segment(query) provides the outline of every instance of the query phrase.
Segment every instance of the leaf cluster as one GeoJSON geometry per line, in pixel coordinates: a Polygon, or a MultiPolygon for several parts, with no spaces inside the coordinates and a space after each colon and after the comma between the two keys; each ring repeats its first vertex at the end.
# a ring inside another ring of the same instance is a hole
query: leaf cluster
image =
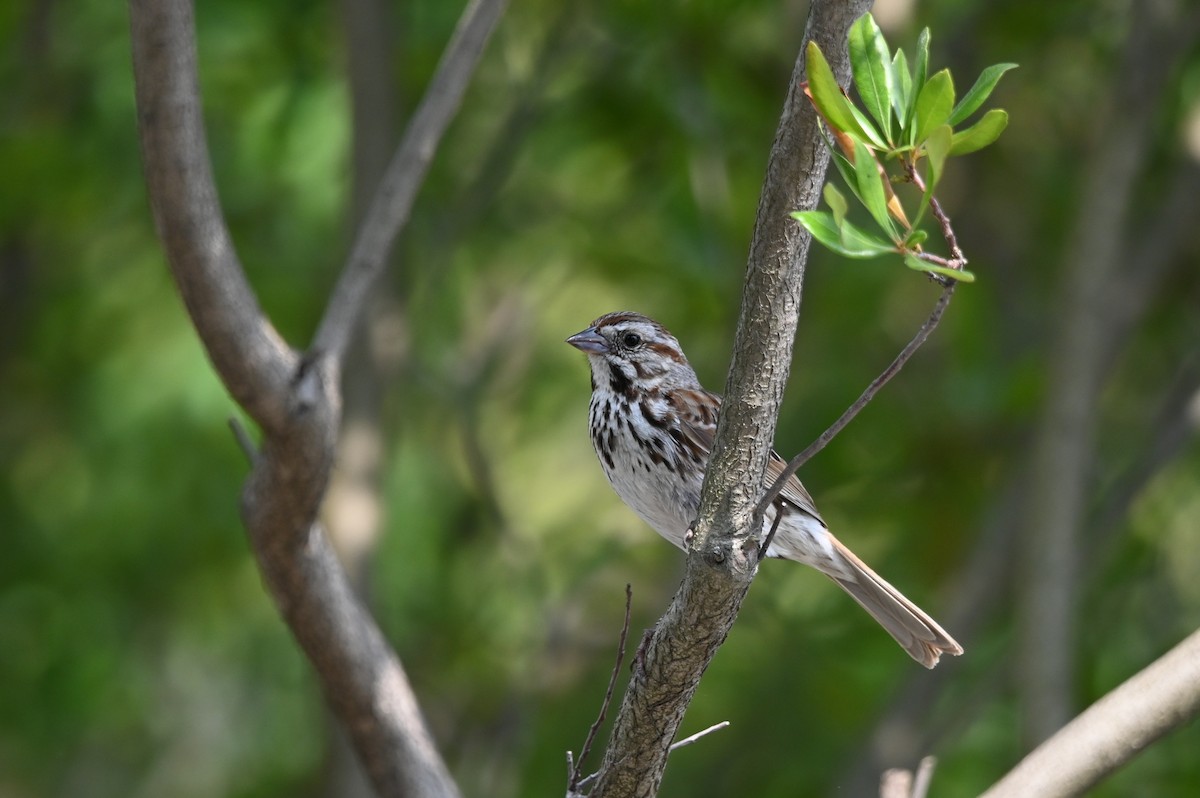
{"type": "Polygon", "coordinates": [[[974,152],[994,142],[1008,124],[1007,111],[990,109],[970,126],[955,130],[981,108],[1004,73],[1017,65],[1005,62],[985,68],[968,92],[956,101],[954,82],[948,68],[929,75],[929,28],[921,32],[912,62],[901,48],[892,54],[875,20],[867,13],[856,22],[850,33],[850,55],[854,84],[864,110],[860,109],[838,84],[824,55],[814,42],[807,46],[808,96],[831,130],[834,163],[850,191],[867,210],[876,226],[869,231],[847,220],[849,204],[842,192],[832,184],[825,185],[824,196],[830,211],[799,211],[792,214],[822,244],[846,257],[862,259],[897,253],[910,268],[966,282],[974,280],[959,252],[946,259],[924,251],[927,233],[918,226],[934,202],[934,194],[949,158],[974,152]],[[914,184],[921,193],[912,221],[893,185],[902,183],[914,184]]]}

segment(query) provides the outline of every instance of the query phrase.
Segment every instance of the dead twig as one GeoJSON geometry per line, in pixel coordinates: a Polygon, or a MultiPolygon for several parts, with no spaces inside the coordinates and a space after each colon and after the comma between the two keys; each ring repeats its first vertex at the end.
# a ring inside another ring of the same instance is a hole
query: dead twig
{"type": "MultiPolygon", "coordinates": [[[[856,415],[870,403],[881,388],[897,374],[934,331],[951,299],[957,284],[956,280],[937,275],[930,277],[943,286],[943,292],[926,321],[900,353],[884,371],[873,380],[853,404],[809,446],[789,461],[786,467],[763,496],[756,507],[755,517],[762,517],[766,510],[778,497],[787,481],[809,460],[827,446],[856,415]]],[[[914,253],[917,257],[944,267],[961,270],[968,262],[960,246],[948,216],[934,195],[929,198],[931,212],[938,223],[943,237],[952,254],[950,259],[926,253],[914,253]]],[[[924,192],[924,182],[912,164],[905,163],[906,178],[924,192]]],[[[763,559],[778,522],[778,513],[776,522],[759,552],[759,559],[763,559]]]]}
{"type": "Polygon", "coordinates": [[[761,517],[768,507],[775,502],[787,481],[806,463],[824,448],[866,407],[882,387],[895,376],[930,336],[940,321],[958,283],[952,281],[944,289],[928,318],[910,341],[888,367],[873,380],[854,403],[828,428],[804,450],[790,460],[785,468],[760,500],[755,512],[756,517],[761,517]]]}
{"type": "MultiPolygon", "coordinates": [[[[581,770],[590,752],[597,734],[607,715],[615,689],[616,683],[625,654],[627,637],[629,629],[631,613],[632,589],[628,583],[625,588],[626,599],[623,624],[620,632],[616,657],[599,714],[597,718],[590,727],[579,757],[570,775],[568,786],[568,795],[575,793],[587,780],[581,780],[581,770]]],[[[568,763],[570,764],[572,756],[568,750],[568,763]]]]}
{"type": "Polygon", "coordinates": [[[884,771],[880,781],[880,798],[926,798],[936,763],[936,757],[926,756],[921,760],[915,773],[902,768],[895,768],[884,771]]]}
{"type": "Polygon", "coordinates": [[[724,729],[730,725],[730,721],[722,721],[674,743],[669,747],[669,751],[673,752],[678,749],[692,744],[711,733],[724,729]]]}

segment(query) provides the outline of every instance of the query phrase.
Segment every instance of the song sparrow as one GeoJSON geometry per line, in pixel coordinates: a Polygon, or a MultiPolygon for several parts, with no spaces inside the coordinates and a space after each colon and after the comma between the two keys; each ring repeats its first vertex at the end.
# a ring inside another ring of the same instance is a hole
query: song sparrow
{"type": "MultiPolygon", "coordinates": [[[[720,397],[703,389],[674,336],[651,318],[632,312],[616,312],[599,317],[586,329],[568,338],[566,342],[589,355],[592,390],[589,418],[592,443],[610,484],[622,500],[663,537],[683,549],[687,530],[697,515],[702,481],[714,435],[720,397]]],[[[793,475],[779,495],[784,514],[766,556],[800,561],[826,574],[862,606],[917,661],[929,669],[936,665],[942,653],[961,654],[963,649],[934,620],[873,571],[830,533],[802,484],[793,475]]],[[[782,472],[785,462],[773,451],[768,468],[768,481],[782,472]]],[[[777,512],[772,506],[764,520],[764,537],[777,512]]]]}

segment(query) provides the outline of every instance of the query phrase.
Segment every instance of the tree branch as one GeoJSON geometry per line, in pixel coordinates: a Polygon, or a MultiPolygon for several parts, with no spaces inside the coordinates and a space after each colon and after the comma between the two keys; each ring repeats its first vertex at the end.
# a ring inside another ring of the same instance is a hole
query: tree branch
{"type": "Polygon", "coordinates": [[[175,280],[214,367],[233,398],[267,431],[281,430],[288,415],[287,403],[291,381],[300,359],[265,318],[239,262],[222,215],[206,143],[197,75],[193,14],[190,3],[132,0],[130,7],[135,86],[142,157],[152,212],[175,280]]]}
{"type": "Polygon", "coordinates": [[[1114,335],[1121,330],[1120,318],[1109,312],[1105,296],[1123,270],[1134,265],[1123,260],[1124,241],[1136,180],[1142,168],[1157,118],[1153,112],[1190,40],[1179,34],[1200,20],[1200,13],[1185,22],[1181,4],[1167,1],[1130,7],[1131,30],[1123,57],[1104,135],[1089,159],[1061,287],[1061,324],[1052,343],[1048,366],[1049,385],[1031,461],[1028,512],[1020,542],[1022,587],[1019,596],[1019,679],[1025,739],[1032,745],[1047,737],[1071,718],[1074,672],[1074,647],[1081,530],[1096,433],[1098,398],[1114,335]]]}
{"type": "MultiPolygon", "coordinates": [[[[582,768],[590,752],[596,736],[607,715],[625,654],[627,637],[629,629],[631,613],[632,591],[631,585],[627,584],[625,590],[626,599],[623,623],[620,633],[615,661],[598,716],[589,729],[578,760],[569,775],[567,794],[571,795],[576,793],[581,784],[582,768]]],[[[572,756],[568,751],[568,760],[572,756]]]]}
{"type": "Polygon", "coordinates": [[[673,742],[668,751],[673,752],[679,749],[695,743],[706,736],[712,733],[726,728],[730,725],[730,721],[721,721],[674,743],[673,742]]]}
{"type": "Polygon", "coordinates": [[[458,798],[459,792],[434,744],[402,665],[367,610],[359,602],[322,527],[314,523],[299,546],[286,551],[272,550],[270,542],[259,542],[260,536],[273,534],[279,508],[270,505],[261,521],[244,509],[265,580],[291,630],[318,674],[325,698],[346,729],[377,793],[382,796],[420,796],[424,798],[458,798]]]}
{"type": "Polygon", "coordinates": [[[282,341],[260,309],[238,261],[223,221],[207,152],[197,74],[193,9],[187,0],[131,0],[130,9],[138,119],[150,201],[175,279],[192,319],[217,371],[234,398],[264,430],[263,441],[242,495],[242,514],[262,576],[294,636],[315,668],[328,701],[349,734],[379,794],[457,798],[458,791],[436,751],[402,667],[369,613],[358,602],[321,526],[314,521],[327,489],[341,408],[336,376],[354,321],[414,198],[438,139],[460,99],[466,81],[505,0],[477,0],[470,5],[417,116],[391,166],[317,335],[317,352],[302,358],[282,341]]]}
{"type": "Polygon", "coordinates": [[[1026,757],[1002,779],[983,794],[982,798],[1013,798],[1036,795],[1045,798],[1079,795],[1131,760],[1152,743],[1200,714],[1200,635],[1199,631],[1192,634],[1170,651],[1102,698],[1026,757]]]}
{"type": "Polygon", "coordinates": [[[433,77],[382,180],[380,187],[356,238],[350,257],[335,287],[313,342],[314,351],[339,359],[347,346],[364,301],[384,267],[386,257],[407,220],[442,135],[456,112],[484,48],[506,5],[508,0],[470,0],[440,61],[433,77]]]}
{"type": "MultiPolygon", "coordinates": [[[[795,336],[809,235],[788,217],[789,211],[816,207],[828,161],[818,116],[803,93],[804,65],[802,45],[771,152],[758,210],[730,372],[701,500],[700,514],[682,585],[646,642],[640,668],[635,665],[592,796],[652,796],[658,791],[671,743],[704,671],[731,628],[758,564],[755,503],[761,491],[795,336]]],[[[869,8],[869,1],[813,0],[804,41],[816,40],[842,83],[849,79],[847,33],[852,22],[869,8]]]]}
{"type": "MultiPolygon", "coordinates": [[[[787,481],[807,462],[829,444],[870,402],[881,388],[897,374],[934,331],[951,299],[958,281],[949,280],[930,315],[914,336],[888,367],[873,380],[854,403],[828,428],[806,448],[790,460],[785,468],[760,500],[755,513],[761,515],[779,495],[787,481]]],[[[764,540],[761,550],[764,554],[770,541],[764,540]]],[[[961,250],[958,257],[961,261],[961,250]]]]}
{"type": "Polygon", "coordinates": [[[880,781],[880,798],[926,798],[932,779],[933,771],[936,765],[936,759],[930,755],[922,758],[915,773],[904,769],[894,768],[884,772],[880,781]]]}

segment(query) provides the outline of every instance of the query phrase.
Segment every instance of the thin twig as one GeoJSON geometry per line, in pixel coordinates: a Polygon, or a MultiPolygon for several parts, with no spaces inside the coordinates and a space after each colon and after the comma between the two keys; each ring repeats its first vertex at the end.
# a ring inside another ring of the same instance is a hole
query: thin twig
{"type": "MultiPolygon", "coordinates": [[[[805,463],[823,449],[874,397],[878,390],[895,376],[938,325],[957,285],[957,281],[940,275],[929,275],[943,287],[943,291],[927,320],[896,358],[867,388],[853,404],[824,432],[802,452],[790,460],[787,466],[760,500],[756,508],[755,517],[761,517],[778,496],[786,483],[805,463]]],[[[959,271],[968,263],[960,247],[948,216],[936,198],[932,194],[929,198],[930,207],[952,255],[950,259],[922,252],[913,253],[920,259],[959,271]]],[[[904,167],[907,178],[921,191],[925,191],[925,184],[912,163],[906,161],[904,167]]],[[[778,523],[778,516],[759,553],[759,560],[763,558],[778,523]]]]}
{"type": "MultiPolygon", "coordinates": [[[[930,209],[933,215],[938,222],[944,238],[951,252],[951,259],[953,263],[950,268],[961,269],[966,265],[967,261],[958,243],[949,218],[935,196],[931,194],[929,198],[930,209]]],[[[926,188],[923,180],[911,161],[904,160],[904,170],[907,177],[920,191],[924,192],[926,188]]]]}
{"type": "Polygon", "coordinates": [[[966,265],[967,261],[957,241],[949,219],[936,197],[931,195],[929,202],[932,213],[939,223],[943,234],[951,251],[952,260],[958,264],[955,268],[960,269],[966,265]]]}
{"type": "MultiPolygon", "coordinates": [[[[579,780],[574,789],[576,791],[580,790],[599,776],[599,771],[591,773],[590,775],[579,780]]],[[[573,793],[569,787],[568,795],[576,794],[578,793],[573,793]]]]}
{"type": "Polygon", "coordinates": [[[911,798],[926,798],[932,779],[933,773],[937,763],[936,757],[931,756],[925,756],[920,762],[916,772],[911,794],[911,798]]]}
{"type": "MultiPolygon", "coordinates": [[[[723,721],[672,744],[668,747],[668,754],[678,749],[692,744],[711,733],[724,729],[730,725],[730,721],[723,721]]],[[[568,788],[568,797],[580,794],[578,791],[599,776],[599,770],[577,781],[574,786],[568,788]]],[[[571,761],[570,752],[568,752],[568,762],[571,761]]]]}
{"type": "Polygon", "coordinates": [[[724,729],[730,725],[730,721],[722,721],[672,744],[669,748],[669,752],[673,752],[678,749],[692,744],[711,733],[724,729]]]}
{"type": "Polygon", "coordinates": [[[259,457],[259,453],[255,444],[245,427],[236,416],[231,416],[228,420],[229,425],[237,443],[249,461],[251,466],[257,464],[259,457]]]}
{"type": "MultiPolygon", "coordinates": [[[[917,252],[908,252],[914,257],[923,261],[947,268],[958,270],[962,268],[963,261],[945,258],[936,254],[923,251],[917,252]]],[[[947,281],[953,279],[942,275],[935,275],[947,281]]],[[[942,285],[949,284],[943,281],[942,285]]]]}
{"type": "Polygon", "coordinates": [[[824,448],[874,397],[883,386],[894,377],[937,327],[958,283],[952,281],[943,290],[929,317],[891,364],[873,380],[856,401],[827,429],[809,446],[789,461],[786,467],[760,500],[755,512],[755,517],[760,517],[777,498],[788,480],[809,460],[824,448]]]}
{"type": "Polygon", "coordinates": [[[784,509],[782,502],[775,502],[776,514],[769,531],[759,549],[758,554],[758,559],[760,562],[767,556],[767,552],[778,530],[783,514],[784,509]]]}
{"type": "Polygon", "coordinates": [[[925,756],[920,762],[915,772],[900,768],[887,769],[882,775],[880,782],[880,798],[926,798],[930,785],[934,768],[936,764],[936,758],[932,756],[925,756]]]}
{"type": "Polygon", "coordinates": [[[618,648],[614,664],[599,714],[591,726],[568,785],[568,793],[580,787],[581,769],[589,754],[597,734],[607,715],[611,702],[622,663],[624,658],[631,614],[632,590],[631,585],[627,583],[625,590],[626,596],[624,619],[618,642],[618,648]]]}
{"type": "Polygon", "coordinates": [[[891,768],[883,772],[880,779],[880,787],[879,794],[880,798],[911,798],[913,777],[912,771],[902,768],[891,768]]]}
{"type": "Polygon", "coordinates": [[[313,341],[313,349],[338,361],[342,358],[365,300],[383,268],[392,244],[405,225],[441,138],[456,112],[488,40],[507,4],[507,0],[471,0],[463,12],[451,39],[378,189],[377,193],[359,230],[350,256],[339,278],[313,341]]]}

